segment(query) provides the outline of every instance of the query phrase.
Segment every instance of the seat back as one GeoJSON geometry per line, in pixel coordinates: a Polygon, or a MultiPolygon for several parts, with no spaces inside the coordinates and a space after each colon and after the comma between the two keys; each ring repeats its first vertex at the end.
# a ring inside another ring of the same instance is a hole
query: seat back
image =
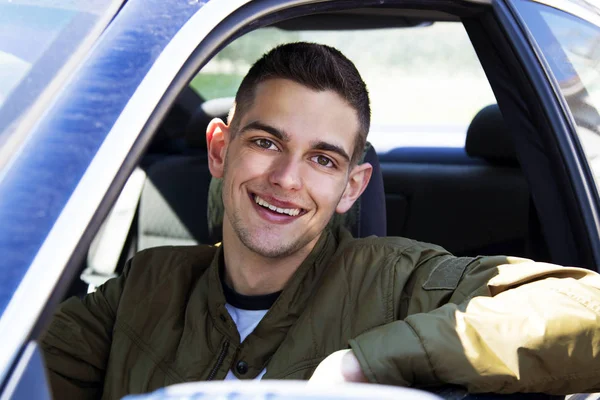
{"type": "Polygon", "coordinates": [[[146,171],[146,181],[141,193],[138,212],[137,250],[164,245],[193,245],[197,243],[210,243],[206,218],[208,188],[211,178],[206,155],[186,156],[169,156],[152,164],[146,171]]]}
{"type": "Polygon", "coordinates": [[[468,130],[465,149],[452,149],[429,151],[423,149],[397,153],[393,158],[381,158],[388,206],[388,218],[393,218],[393,223],[388,219],[388,234],[439,244],[457,255],[499,254],[526,255],[529,205],[529,189],[519,166],[509,134],[497,106],[491,106],[481,110],[473,120],[468,130]]]}

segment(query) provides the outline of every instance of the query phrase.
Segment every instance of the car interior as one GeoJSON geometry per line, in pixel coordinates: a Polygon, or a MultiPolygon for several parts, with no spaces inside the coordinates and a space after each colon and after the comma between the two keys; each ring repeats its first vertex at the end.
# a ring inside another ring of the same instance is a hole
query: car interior
{"type": "MultiPolygon", "coordinates": [[[[458,256],[496,255],[502,254],[556,262],[565,261],[551,252],[548,238],[549,226],[559,229],[561,222],[546,210],[544,193],[551,193],[552,189],[538,189],[544,173],[529,169],[533,162],[523,141],[518,139],[517,124],[526,125],[532,132],[542,125],[535,117],[536,112],[522,112],[530,106],[515,107],[518,101],[506,99],[517,82],[512,82],[505,91],[498,89],[498,81],[511,82],[511,78],[498,73],[495,77],[488,76],[498,100],[486,101],[466,120],[461,121],[463,128],[460,145],[446,145],[444,140],[432,139],[429,143],[404,145],[403,135],[415,135],[414,131],[402,132],[402,125],[392,130],[387,148],[382,151],[372,138],[361,160],[374,166],[373,176],[366,191],[348,215],[337,217],[333,224],[344,224],[358,237],[373,235],[401,236],[440,245],[458,256]]],[[[81,296],[120,272],[126,261],[136,252],[153,246],[214,244],[219,242],[222,213],[219,182],[212,179],[208,169],[205,130],[212,117],[226,120],[233,101],[233,94],[204,96],[201,85],[194,86],[193,82],[181,92],[167,114],[119,198],[94,239],[81,269],[81,280],[73,284],[68,294],[81,296]]],[[[475,39],[476,23],[468,20],[474,10],[457,6],[449,9],[440,6],[433,9],[381,9],[377,8],[331,11],[287,19],[271,24],[280,31],[298,33],[320,33],[370,30],[384,32],[393,30],[405,32],[430,29],[437,24],[451,24],[466,27],[481,62],[487,70],[494,61],[494,55],[482,56],[481,40],[475,39]]],[[[432,98],[421,97],[428,120],[434,121],[442,110],[432,98]]],[[[443,101],[465,102],[469,87],[466,94],[457,93],[443,101]]],[[[583,262],[571,257],[572,265],[583,262]]],[[[393,110],[396,104],[388,102],[388,109],[393,110]]]]}
{"type": "MultiPolygon", "coordinates": [[[[403,145],[401,140],[389,139],[386,151],[378,152],[376,146],[369,145],[363,160],[374,165],[374,173],[366,192],[343,220],[355,236],[401,236],[440,245],[458,256],[469,256],[503,254],[549,261],[550,257],[541,232],[539,220],[526,178],[521,168],[511,133],[497,103],[483,105],[469,120],[463,120],[463,143],[459,146],[444,146],[444,141],[431,140],[425,145],[403,145]]],[[[226,120],[234,100],[232,96],[203,98],[202,88],[189,85],[178,97],[156,133],[146,152],[91,246],[82,276],[83,282],[71,293],[82,293],[86,283],[94,286],[113,276],[135,252],[154,246],[175,245],[214,244],[220,241],[220,221],[222,213],[218,183],[213,182],[207,164],[207,151],[204,133],[212,117],[226,120]]],[[[370,10],[357,10],[323,15],[310,15],[284,21],[276,26],[278,30],[296,32],[333,30],[337,32],[393,29],[397,31],[425,30],[436,24],[461,25],[458,17],[437,11],[396,10],[397,16],[377,14],[370,10]]],[[[436,121],[436,110],[430,108],[426,119],[436,121]]],[[[398,138],[414,134],[401,132],[401,127],[394,133],[398,138]]]]}

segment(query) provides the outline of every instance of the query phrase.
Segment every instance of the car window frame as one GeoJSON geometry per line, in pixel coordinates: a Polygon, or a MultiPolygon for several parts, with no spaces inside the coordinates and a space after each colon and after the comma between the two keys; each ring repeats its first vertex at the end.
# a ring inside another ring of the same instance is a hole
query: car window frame
{"type": "MultiPolygon", "coordinates": [[[[512,0],[496,0],[493,4],[493,14],[487,23],[496,25],[486,28],[498,43],[495,47],[514,62],[504,65],[519,83],[519,89],[510,95],[498,83],[492,84],[494,91],[504,91],[503,95],[497,96],[500,107],[512,130],[521,165],[531,165],[523,170],[531,186],[533,201],[539,215],[543,233],[551,255],[552,262],[564,265],[582,266],[598,271],[600,256],[600,244],[597,196],[590,185],[589,167],[573,136],[575,132],[572,118],[555,80],[528,31],[525,23],[514,10],[512,0]],[[551,161],[544,172],[531,168],[532,159],[536,152],[551,161]],[[532,131],[523,137],[524,132],[514,114],[531,124],[532,131]],[[543,179],[540,174],[545,174],[550,186],[555,185],[554,189],[547,187],[542,191],[539,183],[543,179]],[[521,98],[513,98],[518,91],[521,98]]],[[[496,69],[488,64],[488,69],[496,69]]]]}
{"type": "MultiPolygon", "coordinates": [[[[539,84],[539,89],[547,92],[548,110],[556,110],[554,114],[547,117],[553,121],[555,137],[573,192],[575,200],[578,205],[578,210],[581,214],[581,222],[587,233],[588,247],[593,255],[590,268],[600,272],[600,196],[596,188],[595,179],[578,135],[576,121],[555,77],[535,38],[527,27],[527,22],[524,16],[515,5],[516,0],[505,0],[520,27],[524,38],[529,44],[532,54],[536,58],[539,65],[538,71],[544,74],[546,78],[547,88],[543,89],[539,84]]],[[[554,8],[598,26],[600,18],[584,18],[585,11],[579,6],[563,0],[538,0],[534,2],[544,7],[554,8]]]]}

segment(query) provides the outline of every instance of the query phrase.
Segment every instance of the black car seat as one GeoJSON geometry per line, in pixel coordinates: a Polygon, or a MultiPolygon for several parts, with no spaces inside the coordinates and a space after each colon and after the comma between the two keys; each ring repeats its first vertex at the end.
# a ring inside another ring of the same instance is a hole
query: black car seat
{"type": "Polygon", "coordinates": [[[465,149],[467,154],[472,157],[484,160],[489,164],[497,166],[504,166],[514,168],[519,168],[519,163],[517,158],[514,144],[509,133],[503,117],[499,108],[496,104],[492,104],[485,107],[476,114],[471,123],[468,129],[466,138],[465,149]]]}
{"type": "Polygon", "coordinates": [[[515,228],[515,232],[524,232],[524,237],[520,236],[507,247],[500,247],[501,253],[522,256],[539,261],[551,261],[547,246],[542,234],[541,227],[537,211],[520,164],[518,160],[515,145],[498,105],[494,104],[482,109],[471,122],[467,135],[465,147],[466,153],[473,158],[484,160],[490,165],[510,170],[516,195],[515,199],[507,200],[514,207],[511,222],[515,228]],[[527,199],[527,207],[524,206],[527,199]]]}
{"type": "Polygon", "coordinates": [[[529,190],[515,154],[514,148],[498,107],[494,105],[485,108],[476,115],[467,131],[466,148],[442,148],[431,151],[425,148],[396,152],[392,158],[382,156],[382,166],[388,205],[388,234],[438,244],[457,255],[473,256],[478,255],[505,254],[526,256],[529,203],[529,190]]]}

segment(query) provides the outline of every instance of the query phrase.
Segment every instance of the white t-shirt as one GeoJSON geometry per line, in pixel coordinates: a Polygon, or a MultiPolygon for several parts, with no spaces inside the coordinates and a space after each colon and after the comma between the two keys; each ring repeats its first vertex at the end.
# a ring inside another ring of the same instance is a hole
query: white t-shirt
{"type": "MultiPolygon", "coordinates": [[[[240,336],[240,342],[243,342],[247,336],[251,334],[256,327],[268,311],[269,310],[248,310],[237,308],[229,304],[224,304],[234,322],[235,323],[240,336]]],[[[224,380],[239,380],[230,369],[224,380]]],[[[257,376],[254,380],[260,380],[266,372],[266,367],[257,376]]]]}

